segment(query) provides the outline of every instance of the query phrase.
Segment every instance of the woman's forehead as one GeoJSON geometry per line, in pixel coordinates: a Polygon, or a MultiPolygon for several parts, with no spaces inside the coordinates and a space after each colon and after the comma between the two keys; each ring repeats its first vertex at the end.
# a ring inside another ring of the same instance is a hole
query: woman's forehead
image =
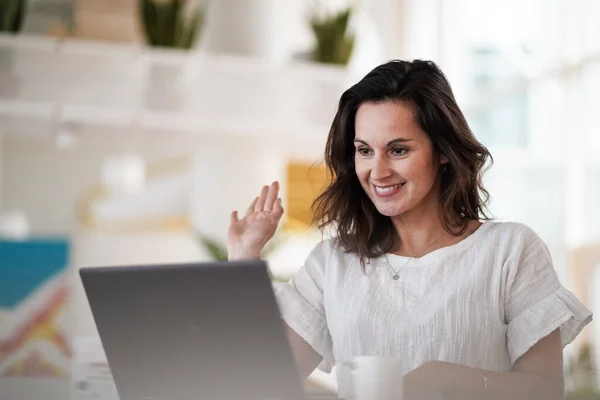
{"type": "Polygon", "coordinates": [[[410,103],[404,102],[383,102],[379,103],[365,103],[361,105],[357,111],[355,122],[355,138],[367,142],[371,141],[378,142],[382,141],[386,142],[396,139],[403,139],[416,141],[427,137],[418,124],[415,117],[414,108],[410,103]]]}

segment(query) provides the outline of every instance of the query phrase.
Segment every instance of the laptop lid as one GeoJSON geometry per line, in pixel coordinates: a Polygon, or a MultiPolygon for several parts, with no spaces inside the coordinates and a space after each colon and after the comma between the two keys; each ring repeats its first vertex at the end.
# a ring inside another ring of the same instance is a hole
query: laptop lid
{"type": "Polygon", "coordinates": [[[242,400],[295,400],[304,398],[303,387],[294,363],[273,291],[266,264],[262,261],[244,261],[165,265],[82,268],[80,274],[119,395],[121,400],[177,400],[181,399],[242,400]]]}

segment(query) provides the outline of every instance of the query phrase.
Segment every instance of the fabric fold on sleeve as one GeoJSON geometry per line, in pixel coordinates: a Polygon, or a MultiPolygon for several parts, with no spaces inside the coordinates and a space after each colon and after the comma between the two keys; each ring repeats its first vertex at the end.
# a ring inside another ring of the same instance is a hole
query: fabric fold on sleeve
{"type": "Polygon", "coordinates": [[[526,309],[509,323],[507,334],[509,355],[512,365],[535,344],[558,328],[560,329],[562,344],[563,348],[574,340],[575,338],[592,319],[592,312],[586,307],[569,291],[563,287],[559,287],[555,292],[542,299],[532,306],[526,309]]]}

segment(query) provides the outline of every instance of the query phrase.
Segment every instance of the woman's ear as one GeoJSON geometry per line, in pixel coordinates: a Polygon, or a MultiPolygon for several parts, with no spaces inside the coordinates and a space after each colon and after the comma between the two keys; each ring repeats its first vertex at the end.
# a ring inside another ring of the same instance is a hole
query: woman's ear
{"type": "Polygon", "coordinates": [[[448,164],[449,161],[447,157],[443,155],[441,155],[440,158],[440,164],[444,165],[447,164],[448,164]]]}

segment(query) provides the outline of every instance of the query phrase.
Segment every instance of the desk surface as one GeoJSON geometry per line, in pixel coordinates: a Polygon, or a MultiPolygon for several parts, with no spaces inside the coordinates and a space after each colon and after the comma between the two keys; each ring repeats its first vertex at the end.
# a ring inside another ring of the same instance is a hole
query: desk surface
{"type": "MultiPolygon", "coordinates": [[[[12,400],[63,400],[71,398],[71,384],[70,380],[56,379],[17,378],[0,378],[0,399],[6,398],[12,400]]],[[[306,400],[338,400],[336,394],[322,393],[309,393],[306,400]]],[[[104,400],[100,398],[96,400],[104,400]]]]}

